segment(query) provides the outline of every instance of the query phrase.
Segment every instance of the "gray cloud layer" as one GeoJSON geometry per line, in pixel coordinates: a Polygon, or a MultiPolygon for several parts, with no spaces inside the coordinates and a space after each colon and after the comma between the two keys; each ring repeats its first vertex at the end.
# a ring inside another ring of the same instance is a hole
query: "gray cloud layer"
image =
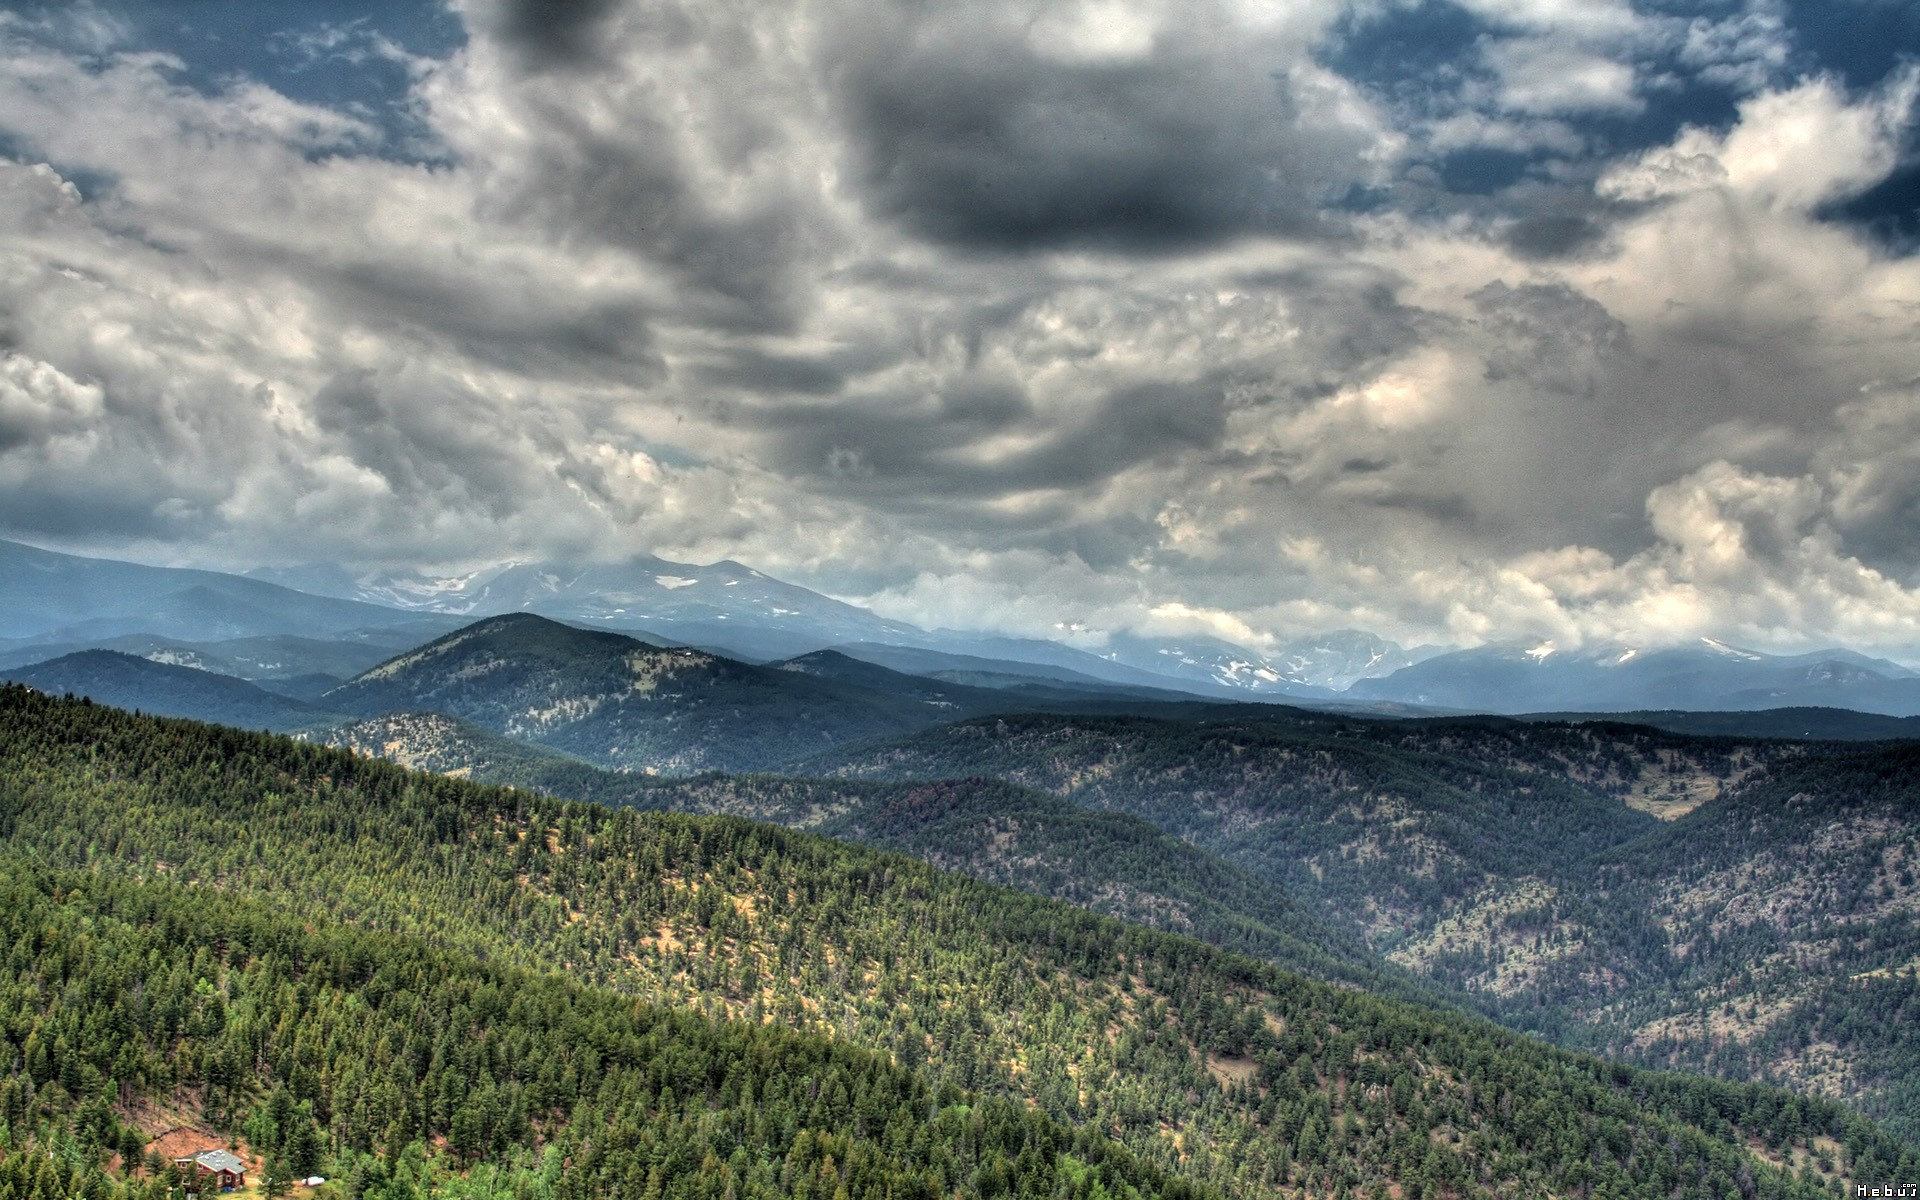
{"type": "Polygon", "coordinates": [[[1708,634],[1779,646],[1839,640],[1910,655],[1920,648],[1920,267],[1817,215],[1894,171],[1914,117],[1911,73],[1862,93],[1783,73],[1785,32],[1764,8],[1687,23],[1614,6],[1503,0],[1462,9],[1496,23],[1449,87],[1416,97],[1355,82],[1327,66],[1340,7],[1120,0],[932,5],[832,0],[741,6],[623,0],[469,0],[467,45],[446,61],[413,61],[408,104],[433,144],[398,148],[365,115],[302,104],[244,79],[197,91],[162,57],[0,16],[0,122],[16,151],[0,168],[0,518],[10,535],[232,565],[292,557],[444,564],[538,555],[735,557],[930,624],[1200,630],[1253,643],[1348,624],[1409,638],[1669,639],[1708,634]],[[1629,151],[1608,148],[1588,124],[1656,106],[1677,64],[1742,96],[1730,120],[1629,151]],[[1532,154],[1529,177],[1486,195],[1449,191],[1435,164],[1476,146],[1532,154]]]}

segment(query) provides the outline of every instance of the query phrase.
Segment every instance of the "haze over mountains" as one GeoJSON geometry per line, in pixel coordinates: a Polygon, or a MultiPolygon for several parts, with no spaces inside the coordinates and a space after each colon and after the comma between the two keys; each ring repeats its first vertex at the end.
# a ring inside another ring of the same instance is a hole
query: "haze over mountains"
{"type": "Polygon", "coordinates": [[[649,557],[601,565],[511,564],[454,578],[409,574],[354,575],[327,567],[264,571],[245,577],[90,559],[0,543],[0,626],[14,644],[0,647],[0,665],[23,665],[80,649],[114,649],[230,673],[307,700],[391,654],[485,616],[530,611],[556,620],[628,632],[654,644],[694,646],[748,662],[780,661],[828,648],[894,670],[976,687],[1062,685],[1070,689],[1118,688],[1216,698],[1359,706],[1372,711],[1588,712],[1677,710],[1752,711],[1791,707],[1837,708],[1895,716],[1920,715],[1920,672],[1842,649],[1790,656],[1767,655],[1709,640],[1669,647],[1610,646],[1563,650],[1550,643],[1495,643],[1472,649],[1407,648],[1360,630],[1333,631],[1263,652],[1208,636],[1156,637],[1116,632],[1098,653],[1058,642],[952,630],[924,630],[778,580],[731,561],[698,567],[649,557]]]}

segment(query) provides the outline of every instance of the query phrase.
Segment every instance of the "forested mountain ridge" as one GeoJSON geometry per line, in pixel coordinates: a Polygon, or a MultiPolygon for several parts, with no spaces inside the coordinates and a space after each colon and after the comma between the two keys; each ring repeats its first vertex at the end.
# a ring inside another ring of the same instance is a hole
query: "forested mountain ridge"
{"type": "Polygon", "coordinates": [[[24,683],[46,693],[86,695],[115,706],[168,716],[180,716],[245,727],[285,732],[305,730],[335,721],[338,717],[297,699],[270,692],[250,682],[191,666],[159,662],[111,650],[86,650],[26,666],[0,669],[0,678],[24,683]]]}
{"type": "Polygon", "coordinates": [[[1015,785],[981,778],[925,784],[715,774],[678,778],[612,772],[436,714],[392,714],[329,729],[323,739],[413,767],[480,781],[524,787],[558,797],[649,810],[746,817],[914,855],[937,866],[1079,905],[1099,913],[1190,936],[1310,975],[1431,1002],[1452,1002],[1412,972],[1397,970],[1369,950],[1358,935],[1315,914],[1274,884],[1128,814],[1094,811],[1015,785]]]}
{"type": "Polygon", "coordinates": [[[1401,950],[1400,959],[1453,986],[1479,989],[1498,998],[1496,1009],[1511,1024],[1647,1062],[1783,1082],[1854,1098],[1910,1138],[1920,1138],[1920,775],[1920,744],[1902,744],[1779,762],[1645,838],[1597,854],[1563,877],[1490,888],[1466,905],[1447,931],[1401,950]]]}
{"type": "Polygon", "coordinates": [[[613,769],[682,774],[709,770],[764,771],[835,746],[911,731],[962,717],[1009,711],[1202,711],[1215,706],[1119,695],[1106,688],[1080,692],[1066,685],[1036,683],[1011,689],[982,688],[906,674],[827,650],[764,667],[685,647],[661,647],[614,632],[572,627],[527,612],[487,618],[394,657],[318,697],[320,707],[367,717],[403,712],[436,712],[476,723],[495,733],[554,748],[613,769]]]}
{"type": "Polygon", "coordinates": [[[1318,903],[1329,920],[1349,912],[1379,952],[1451,988],[1474,992],[1505,1024],[1644,1062],[1780,1082],[1855,1099],[1911,1137],[1920,1137],[1920,1003],[1913,998],[1920,945],[1920,898],[1910,881],[1920,862],[1920,782],[1910,747],[1685,736],[1607,722],[1561,724],[1479,719],[1301,724],[1038,717],[962,723],[818,757],[810,765],[852,777],[912,780],[970,769],[1045,790],[1065,800],[1142,816],[1318,903]]]}
{"type": "Polygon", "coordinates": [[[923,1199],[997,1196],[1205,1200],[1208,1193],[1139,1161],[1096,1133],[1071,1130],[1002,1098],[972,1099],[841,1040],[633,1003],[617,993],[429,948],[415,939],[293,919],[232,895],[99,873],[55,872],[0,855],[0,936],[12,949],[0,971],[0,1047],[12,1068],[0,1095],[0,1195],[10,1200],[179,1196],[183,1184],[167,1163],[132,1172],[149,1150],[132,1109],[186,1103],[268,1156],[261,1183],[284,1194],[289,1180],[326,1168],[356,1197],[725,1197],[869,1195],[923,1199]]]}
{"type": "Polygon", "coordinates": [[[1394,722],[1252,717],[1194,722],[1135,717],[1059,717],[1040,715],[962,721],[887,741],[827,752],[793,765],[798,773],[904,780],[988,774],[1091,807],[1131,813],[1282,885],[1363,929],[1382,950],[1423,928],[1463,897],[1493,881],[1542,869],[1651,831],[1658,822],[1607,794],[1570,782],[1551,755],[1517,767],[1504,731],[1479,753],[1465,731],[1429,736],[1413,749],[1396,742],[1421,736],[1394,722]]]}
{"type": "Polygon", "coordinates": [[[340,711],[370,716],[399,711],[435,711],[469,720],[498,733],[557,748],[607,766],[664,770],[757,769],[811,748],[920,727],[953,711],[929,696],[911,704],[831,679],[758,667],[692,649],[655,646],[620,634],[574,628],[527,613],[485,619],[378,665],[324,696],[320,703],[340,711]]]}
{"type": "Polygon", "coordinates": [[[1109,1131],[1143,1160],[1234,1196],[1385,1191],[1401,1195],[1824,1196],[1823,1157],[1844,1178],[1894,1178],[1920,1161],[1842,1107],[1759,1088],[1633,1070],[1541,1045],[1481,1022],[1317,984],[1233,954],[932,870],[913,860],[738,821],[613,810],[462,782],[283,739],[152,719],[10,689],[0,692],[0,830],[8,854],[110,875],[218,888],[317,920],[336,918],[537,971],[555,969],[635,995],[837,1033],[943,1081],[1025,1100],[1076,1129],[1109,1131]]]}

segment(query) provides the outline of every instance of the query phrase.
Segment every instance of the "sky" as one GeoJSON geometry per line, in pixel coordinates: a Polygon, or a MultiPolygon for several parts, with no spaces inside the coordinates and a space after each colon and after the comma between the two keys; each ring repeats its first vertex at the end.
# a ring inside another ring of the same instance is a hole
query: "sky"
{"type": "Polygon", "coordinates": [[[1663,644],[1707,635],[1775,651],[1836,644],[1920,659],[1920,7],[1902,0],[298,0],[86,0],[0,6],[0,536],[86,553],[232,569],[311,562],[450,570],[503,560],[735,559],[917,624],[1079,638],[1203,632],[1256,647],[1353,626],[1412,643],[1663,644]]]}

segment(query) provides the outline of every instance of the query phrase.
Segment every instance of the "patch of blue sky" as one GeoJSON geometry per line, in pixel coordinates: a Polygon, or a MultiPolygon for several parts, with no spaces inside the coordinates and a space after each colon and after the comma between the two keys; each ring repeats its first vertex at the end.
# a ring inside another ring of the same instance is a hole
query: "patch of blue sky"
{"type": "MultiPolygon", "coordinates": [[[[1679,38],[1651,39],[1635,47],[1636,105],[1574,108],[1552,114],[1554,125],[1572,138],[1526,147],[1511,145],[1511,125],[1500,125],[1499,81],[1488,60],[1488,48],[1524,32],[1485,18],[1454,0],[1412,0],[1354,9],[1334,26],[1320,48],[1320,61],[1379,99],[1412,131],[1468,112],[1479,115],[1507,144],[1437,146],[1414,161],[1447,192],[1460,197],[1487,197],[1574,167],[1595,174],[1607,162],[1670,143],[1684,126],[1724,130],[1737,119],[1740,100],[1756,89],[1817,75],[1832,76],[1856,94],[1872,90],[1920,59],[1920,5],[1910,0],[1788,0],[1718,46],[1679,38]]],[[[1904,163],[1884,183],[1823,211],[1823,218],[1854,225],[1902,253],[1920,248],[1920,125],[1910,123],[1904,163]]],[[[1736,6],[1713,0],[1637,4],[1637,13],[1670,29],[1708,30],[1739,16],[1736,6]]]]}
{"type": "Polygon", "coordinates": [[[445,58],[465,43],[465,28],[439,0],[119,0],[20,0],[0,7],[24,19],[16,27],[74,50],[106,53],[133,51],[165,53],[181,63],[176,81],[211,95],[226,90],[239,80],[254,80],[293,100],[347,113],[383,131],[377,153],[409,160],[434,156],[410,99],[415,61],[445,58]]]}
{"type": "MultiPolygon", "coordinates": [[[[1788,6],[1796,40],[1810,68],[1833,75],[1856,93],[1880,86],[1895,72],[1920,66],[1920,6],[1909,0],[1791,0],[1788,6]]],[[[1871,234],[1891,250],[1905,255],[1920,252],[1920,120],[1910,116],[1900,166],[1879,184],[1858,195],[1828,206],[1820,215],[1829,220],[1851,224],[1871,234]]]]}

